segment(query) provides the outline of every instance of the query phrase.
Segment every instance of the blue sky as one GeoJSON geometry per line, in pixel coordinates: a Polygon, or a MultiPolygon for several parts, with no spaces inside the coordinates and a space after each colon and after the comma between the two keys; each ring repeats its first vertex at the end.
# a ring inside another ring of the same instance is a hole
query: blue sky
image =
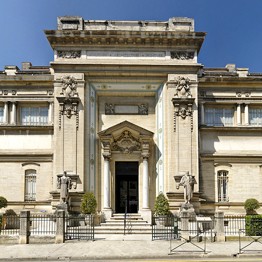
{"type": "Polygon", "coordinates": [[[56,29],[57,25],[57,17],[67,15],[76,15],[81,16],[86,20],[90,19],[95,20],[154,20],[166,21],[171,17],[190,17],[195,19],[195,31],[208,32],[200,53],[198,61],[207,67],[223,67],[229,63],[234,63],[238,67],[245,67],[249,68],[251,72],[262,72],[262,0],[1,0],[0,5],[0,23],[1,27],[0,46],[0,70],[3,70],[5,65],[16,65],[21,68],[21,62],[29,61],[36,65],[48,65],[53,58],[52,50],[47,41],[43,31],[45,29],[56,29]]]}

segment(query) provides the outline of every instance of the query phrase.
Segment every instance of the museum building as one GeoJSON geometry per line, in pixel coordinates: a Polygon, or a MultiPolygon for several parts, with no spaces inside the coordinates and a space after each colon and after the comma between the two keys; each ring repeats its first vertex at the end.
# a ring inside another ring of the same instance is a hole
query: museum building
{"type": "Polygon", "coordinates": [[[249,198],[255,198],[262,203],[262,73],[249,73],[248,68],[237,68],[233,63],[221,68],[205,68],[198,60],[198,55],[207,33],[194,31],[194,20],[189,18],[171,18],[167,21],[123,21],[89,20],[71,16],[58,18],[58,30],[45,30],[45,34],[54,53],[54,59],[49,66],[34,66],[29,62],[23,62],[20,70],[17,66],[7,66],[0,73],[0,173],[1,194],[9,201],[8,209],[53,212],[59,203],[60,195],[57,182],[65,170],[72,181],[68,202],[70,210],[78,212],[83,192],[94,192],[98,202],[98,210],[108,219],[115,213],[139,213],[146,221],[151,216],[156,196],[161,192],[166,194],[172,211],[177,212],[183,200],[183,187],[176,188],[183,174],[188,171],[195,179],[192,203],[196,213],[209,214],[220,211],[230,214],[244,213],[243,202],[249,198]]]}

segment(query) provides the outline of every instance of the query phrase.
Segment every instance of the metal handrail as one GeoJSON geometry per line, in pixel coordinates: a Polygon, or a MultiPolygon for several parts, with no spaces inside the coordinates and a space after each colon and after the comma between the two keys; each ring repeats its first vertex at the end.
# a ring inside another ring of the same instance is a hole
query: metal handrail
{"type": "Polygon", "coordinates": [[[124,234],[125,236],[126,226],[127,212],[127,199],[126,197],[125,204],[125,208],[124,221],[124,234]]]}

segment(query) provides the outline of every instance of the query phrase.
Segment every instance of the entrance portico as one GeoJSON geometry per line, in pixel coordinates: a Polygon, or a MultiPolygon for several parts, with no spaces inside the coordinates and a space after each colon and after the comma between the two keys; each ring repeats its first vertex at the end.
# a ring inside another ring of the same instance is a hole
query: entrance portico
{"type": "Polygon", "coordinates": [[[103,183],[102,190],[103,206],[102,210],[106,219],[111,217],[113,212],[119,212],[124,213],[126,211],[130,213],[140,212],[143,218],[149,221],[151,216],[151,212],[149,199],[150,185],[150,171],[152,177],[152,171],[149,167],[149,162],[154,162],[153,145],[153,133],[127,121],[125,121],[98,133],[102,144],[102,161],[103,169],[102,179],[103,183]]]}

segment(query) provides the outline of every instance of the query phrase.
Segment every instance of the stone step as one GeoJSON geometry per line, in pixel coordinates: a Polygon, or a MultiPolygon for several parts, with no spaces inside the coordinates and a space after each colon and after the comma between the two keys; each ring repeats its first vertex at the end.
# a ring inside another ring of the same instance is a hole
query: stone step
{"type": "MultiPolygon", "coordinates": [[[[115,227],[109,226],[111,227],[100,226],[96,226],[94,229],[95,234],[124,234],[124,228],[122,227],[115,227]]],[[[141,227],[126,227],[125,232],[125,233],[130,234],[151,234],[151,227],[143,227],[139,226],[141,227]]]]}
{"type": "MultiPolygon", "coordinates": [[[[124,224],[124,221],[108,221],[105,223],[101,223],[101,226],[116,226],[120,227],[122,226],[123,228],[124,224]]],[[[150,226],[150,224],[149,224],[145,221],[138,221],[128,222],[127,220],[126,225],[129,226],[150,226]]]]}

